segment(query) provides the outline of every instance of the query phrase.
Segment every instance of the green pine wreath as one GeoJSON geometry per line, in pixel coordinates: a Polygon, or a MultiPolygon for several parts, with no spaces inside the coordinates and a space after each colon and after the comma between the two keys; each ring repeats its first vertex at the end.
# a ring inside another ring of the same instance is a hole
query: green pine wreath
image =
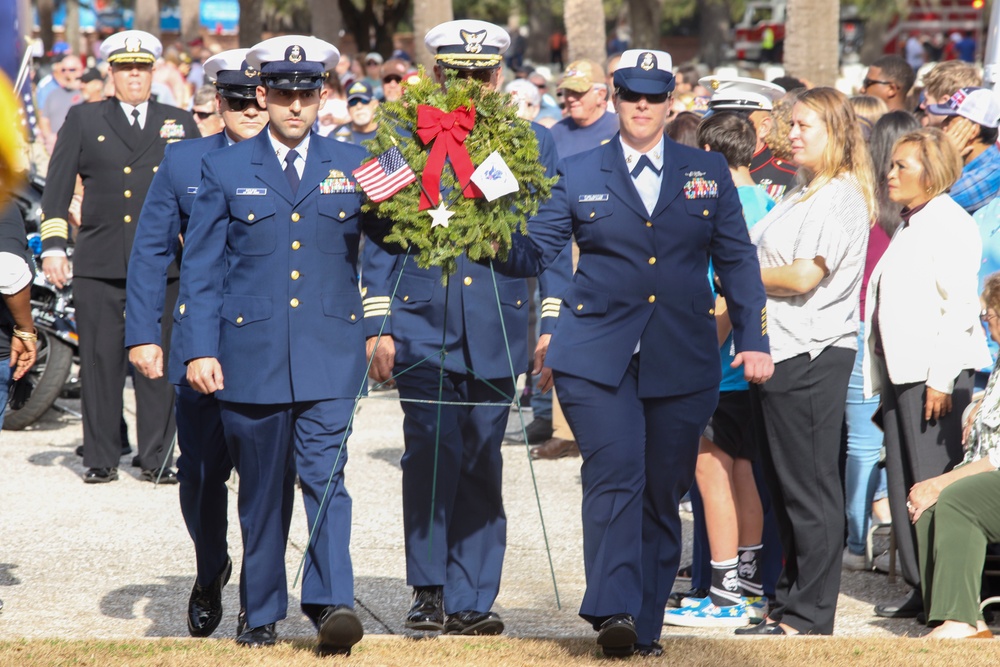
{"type": "Polygon", "coordinates": [[[513,233],[526,232],[526,221],[550,195],[558,177],[547,177],[545,166],[540,162],[537,139],[529,123],[519,118],[509,95],[495,91],[474,80],[460,78],[449,70],[447,91],[421,71],[419,82],[408,84],[400,101],[382,103],[378,110],[378,126],[375,137],[363,143],[372,155],[379,155],[397,146],[418,179],[385,201],[364,203],[363,209],[393,222],[392,230],[385,240],[410,250],[420,268],[440,267],[445,276],[455,273],[458,259],[463,253],[474,261],[507,257],[513,233]],[[419,211],[421,189],[420,182],[430,149],[416,136],[418,104],[432,106],[447,112],[472,104],[475,108],[475,125],[464,142],[472,162],[477,168],[493,151],[498,151],[518,181],[519,191],[489,201],[484,198],[466,199],[459,190],[449,162],[441,174],[442,200],[453,214],[447,227],[431,227],[432,220],[427,210],[419,211]]]}

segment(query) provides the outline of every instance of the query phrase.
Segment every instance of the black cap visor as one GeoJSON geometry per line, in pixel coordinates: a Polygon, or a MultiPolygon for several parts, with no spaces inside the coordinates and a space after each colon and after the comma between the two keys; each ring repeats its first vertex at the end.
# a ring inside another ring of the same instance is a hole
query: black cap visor
{"type": "Polygon", "coordinates": [[[654,95],[665,94],[674,90],[675,82],[672,74],[658,69],[647,71],[637,67],[616,70],[614,77],[615,88],[622,88],[636,93],[654,95]]]}

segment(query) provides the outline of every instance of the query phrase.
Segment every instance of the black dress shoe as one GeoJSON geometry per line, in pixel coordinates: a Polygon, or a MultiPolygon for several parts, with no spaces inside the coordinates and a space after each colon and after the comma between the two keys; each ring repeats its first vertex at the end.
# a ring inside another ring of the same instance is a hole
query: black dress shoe
{"type": "Polygon", "coordinates": [[[923,601],[919,591],[914,589],[904,598],[892,602],[880,604],[875,606],[874,611],[877,616],[887,618],[916,618],[923,610],[923,601]]]}
{"type": "Polygon", "coordinates": [[[131,463],[132,467],[139,468],[141,468],[141,462],[140,457],[137,455],[132,458],[132,459],[131,463]]]}
{"type": "Polygon", "coordinates": [[[553,429],[551,420],[542,418],[535,418],[525,429],[528,444],[541,444],[552,438],[553,433],[553,429]]]}
{"type": "Polygon", "coordinates": [[[327,606],[320,614],[318,622],[318,650],[321,655],[339,654],[350,655],[352,647],[360,641],[364,634],[363,626],[353,609],[345,605],[327,606]]]}
{"type": "Polygon", "coordinates": [[[610,617],[599,625],[597,643],[602,649],[605,656],[610,657],[628,657],[634,653],[634,647],[637,637],[634,619],[630,614],[618,614],[610,617]]]}
{"type": "Polygon", "coordinates": [[[83,475],[84,482],[89,484],[106,483],[118,480],[118,472],[117,468],[89,468],[83,475]]]}
{"type": "Polygon", "coordinates": [[[788,636],[779,623],[770,623],[764,622],[735,629],[735,634],[742,635],[773,636],[788,636]]]}
{"type": "Polygon", "coordinates": [[[142,470],[139,477],[140,481],[169,485],[178,484],[176,472],[170,468],[165,468],[161,474],[159,469],[142,470]]]}
{"type": "Polygon", "coordinates": [[[444,630],[443,592],[442,586],[429,586],[427,587],[414,587],[413,602],[407,615],[404,627],[411,630],[425,632],[440,632],[444,630]]]}
{"type": "Polygon", "coordinates": [[[227,557],[223,570],[208,586],[202,587],[196,581],[192,589],[189,601],[187,622],[190,635],[197,637],[206,637],[212,634],[221,621],[223,612],[222,603],[222,589],[229,581],[232,570],[231,558],[227,557]]]}
{"type": "Polygon", "coordinates": [[[499,615],[493,612],[480,612],[473,610],[464,610],[448,616],[444,628],[446,634],[457,635],[500,635],[504,629],[504,625],[499,615]]]}
{"type": "Polygon", "coordinates": [[[634,645],[634,655],[642,657],[660,657],[663,653],[663,649],[662,645],[655,641],[648,645],[638,644],[634,645]]]}
{"type": "Polygon", "coordinates": [[[681,607],[682,601],[687,598],[704,598],[709,596],[709,591],[706,589],[692,588],[684,592],[679,591],[671,593],[667,602],[667,607],[676,608],[681,607]]]}
{"type": "Polygon", "coordinates": [[[270,623],[265,625],[254,628],[248,628],[236,637],[236,644],[252,648],[275,645],[276,641],[276,636],[275,623],[270,623]]]}

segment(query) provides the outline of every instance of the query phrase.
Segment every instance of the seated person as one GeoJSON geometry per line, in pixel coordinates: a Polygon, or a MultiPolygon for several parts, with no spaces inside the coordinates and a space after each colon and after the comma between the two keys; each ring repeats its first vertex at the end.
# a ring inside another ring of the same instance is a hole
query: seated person
{"type": "MultiPolygon", "coordinates": [[[[963,638],[993,638],[979,610],[979,592],[987,544],[1000,541],[1000,394],[1000,373],[995,365],[983,398],[971,406],[963,434],[967,452],[963,462],[949,472],[915,484],[909,493],[907,507],[917,532],[919,565],[928,624],[938,626],[926,637],[938,639],[963,638]]],[[[988,326],[992,339],[1000,343],[1000,271],[987,277],[982,295],[983,308],[981,316],[988,326]]]]}

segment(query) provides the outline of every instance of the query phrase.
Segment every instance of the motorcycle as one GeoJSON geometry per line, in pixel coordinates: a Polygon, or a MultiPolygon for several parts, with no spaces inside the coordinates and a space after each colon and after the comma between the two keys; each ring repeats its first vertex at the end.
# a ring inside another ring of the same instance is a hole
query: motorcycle
{"type": "MultiPolygon", "coordinates": [[[[48,282],[41,271],[37,271],[31,289],[32,313],[37,334],[37,362],[25,377],[33,388],[30,397],[20,409],[7,409],[3,425],[3,430],[22,430],[37,421],[65,391],[73,392],[79,380],[71,375],[74,360],[78,361],[79,347],[71,285],[58,289],[48,282]]],[[[39,232],[41,211],[40,204],[44,181],[36,177],[15,198],[24,216],[28,242],[37,267],[40,263],[41,241],[39,232]]]]}

